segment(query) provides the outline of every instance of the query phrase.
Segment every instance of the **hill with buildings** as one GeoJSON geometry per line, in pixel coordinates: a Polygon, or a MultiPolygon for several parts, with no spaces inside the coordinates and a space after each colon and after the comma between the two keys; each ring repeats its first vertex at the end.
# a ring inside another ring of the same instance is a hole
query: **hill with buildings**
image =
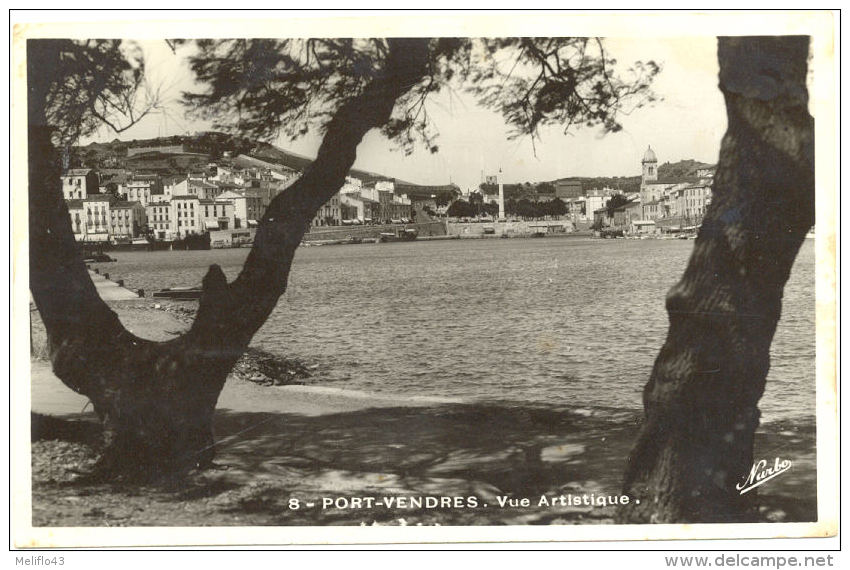
{"type": "MultiPolygon", "coordinates": [[[[289,171],[301,172],[311,164],[312,158],[288,151],[267,143],[218,132],[204,132],[199,134],[127,141],[115,140],[105,143],[95,143],[71,149],[68,166],[101,169],[125,169],[140,173],[153,173],[161,176],[184,175],[188,172],[202,170],[210,161],[229,166],[269,168],[283,172],[289,171]]],[[[641,176],[611,176],[607,177],[572,177],[549,181],[527,182],[519,184],[505,184],[505,194],[508,199],[545,199],[547,195],[567,197],[577,193],[582,194],[594,189],[608,188],[624,194],[639,192],[641,176]]],[[[455,185],[423,185],[397,179],[383,174],[353,168],[350,175],[370,185],[378,181],[393,181],[398,189],[416,201],[436,197],[441,202],[460,195],[460,189],[455,185]]],[[[659,177],[668,179],[692,176],[700,169],[711,165],[687,158],[674,163],[667,162],[658,166],[659,177]]],[[[481,186],[485,194],[495,194],[497,189],[481,186]]]]}
{"type": "MultiPolygon", "coordinates": [[[[634,193],[640,191],[641,181],[641,175],[633,176],[595,177],[573,177],[549,182],[553,185],[567,180],[580,182],[584,192],[594,189],[610,188],[625,194],[634,193]]],[[[676,179],[696,176],[697,171],[712,166],[712,165],[691,159],[685,159],[674,163],[667,162],[658,166],[658,177],[662,179],[676,179]]]]}
{"type": "MultiPolygon", "coordinates": [[[[218,132],[205,132],[200,134],[127,141],[117,139],[104,143],[95,143],[71,148],[68,166],[72,168],[125,169],[140,173],[150,173],[162,176],[185,175],[187,171],[200,170],[211,162],[230,165],[237,161],[254,166],[297,172],[304,171],[312,162],[312,158],[281,149],[271,144],[218,132]]],[[[351,175],[368,183],[385,180],[393,181],[414,193],[430,195],[444,188],[443,186],[425,186],[401,180],[382,174],[352,168],[351,175]]]]}

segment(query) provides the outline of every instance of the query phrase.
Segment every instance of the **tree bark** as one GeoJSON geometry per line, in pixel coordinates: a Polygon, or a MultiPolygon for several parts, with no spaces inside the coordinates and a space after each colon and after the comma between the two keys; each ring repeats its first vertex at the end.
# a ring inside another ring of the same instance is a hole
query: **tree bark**
{"type": "Polygon", "coordinates": [[[274,199],[260,223],[252,249],[238,278],[229,285],[219,267],[212,265],[203,280],[203,291],[196,319],[187,334],[163,343],[142,340],[126,331],[113,311],[100,299],[77,252],[67,210],[61,191],[57,153],[51,141],[52,129],[45,121],[45,106],[50,88],[49,71],[60,64],[58,51],[48,40],[28,44],[29,131],[30,288],[47,330],[49,351],[54,372],[69,387],[90,398],[103,423],[106,444],[99,467],[103,474],[147,477],[208,464],[213,456],[212,416],[227,375],[284,293],[293,257],[313,215],[342,185],[356,157],[356,147],[368,131],[389,121],[396,100],[424,77],[428,70],[428,41],[423,39],[391,39],[383,72],[335,113],[328,125],[317,158],[298,181],[274,199]]]}
{"type": "Polygon", "coordinates": [[[756,491],[741,494],[736,488],[752,467],[754,433],[759,423],[758,402],[763,393],[770,360],[769,349],[779,320],[783,290],[797,253],[814,219],[814,124],[807,110],[808,96],[806,86],[808,37],[781,37],[719,38],[720,87],[726,100],[728,122],[713,187],[712,199],[683,278],[668,293],[669,332],[644,391],[645,420],[629,459],[623,491],[633,499],[617,513],[619,522],[646,523],[742,522],[756,520],[756,491]]]}

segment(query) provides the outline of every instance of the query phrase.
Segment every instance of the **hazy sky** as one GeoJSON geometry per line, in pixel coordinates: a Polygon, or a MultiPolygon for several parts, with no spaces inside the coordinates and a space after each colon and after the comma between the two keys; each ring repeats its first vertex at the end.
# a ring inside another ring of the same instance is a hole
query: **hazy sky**
{"type": "MultiPolygon", "coordinates": [[[[439,152],[432,155],[420,147],[412,156],[405,156],[378,133],[370,133],[359,146],[356,167],[423,184],[444,184],[452,181],[465,190],[477,187],[482,174],[495,174],[501,166],[504,182],[541,181],[570,176],[598,176],[635,175],[640,173],[640,160],[648,144],[652,145],[661,163],[693,158],[705,162],[716,162],[726,121],[723,99],[717,87],[716,38],[691,36],[687,38],[653,39],[610,38],[605,42],[609,53],[621,65],[638,60],[654,60],[664,67],[654,83],[654,91],[664,99],[620,118],[624,131],[603,136],[599,129],[578,129],[564,135],[562,128],[546,128],[533,146],[529,138],[507,141],[507,130],[500,115],[477,107],[473,99],[441,95],[434,100],[429,109],[439,133],[439,152]]],[[[147,117],[119,137],[124,140],[181,134],[208,129],[209,125],[188,120],[177,102],[181,91],[192,87],[191,76],[183,51],[173,54],[163,41],[140,42],[145,52],[147,73],[151,84],[163,87],[164,111],[147,117]]],[[[313,157],[319,145],[318,136],[308,136],[293,143],[281,138],[273,143],[282,148],[313,157]]],[[[105,130],[81,142],[113,140],[116,134],[105,130]]]]}

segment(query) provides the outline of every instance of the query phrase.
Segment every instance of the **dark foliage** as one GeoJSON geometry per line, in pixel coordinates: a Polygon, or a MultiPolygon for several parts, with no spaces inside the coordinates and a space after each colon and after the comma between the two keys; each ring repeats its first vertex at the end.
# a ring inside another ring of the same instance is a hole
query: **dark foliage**
{"type": "MultiPolygon", "coordinates": [[[[625,80],[613,72],[614,61],[606,56],[601,38],[441,38],[428,40],[429,60],[425,76],[397,100],[392,117],[380,130],[409,154],[419,140],[435,153],[437,131],[428,112],[428,97],[444,89],[472,92],[481,105],[501,113],[511,129],[511,136],[535,135],[541,126],[602,126],[607,132],[620,130],[616,115],[655,100],[649,85],[660,69],[654,62],[636,63],[625,80]]],[[[190,60],[192,70],[205,90],[184,94],[184,101],[196,116],[213,121],[217,127],[267,139],[282,133],[294,139],[326,124],[340,106],[362,93],[367,84],[384,73],[382,64],[388,52],[387,39],[314,38],[305,40],[281,39],[198,40],[190,60]]]]}

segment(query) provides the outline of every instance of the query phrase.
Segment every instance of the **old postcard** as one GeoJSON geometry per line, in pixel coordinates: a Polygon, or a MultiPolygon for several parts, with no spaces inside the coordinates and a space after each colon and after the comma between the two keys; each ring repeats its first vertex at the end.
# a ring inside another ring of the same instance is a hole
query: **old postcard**
{"type": "Polygon", "coordinates": [[[399,543],[825,537],[838,533],[836,317],[837,165],[835,15],[816,13],[289,13],[233,18],[152,13],[132,22],[113,12],[74,22],[49,12],[18,15],[12,37],[13,335],[11,396],[13,544],[18,547],[399,543]]]}

